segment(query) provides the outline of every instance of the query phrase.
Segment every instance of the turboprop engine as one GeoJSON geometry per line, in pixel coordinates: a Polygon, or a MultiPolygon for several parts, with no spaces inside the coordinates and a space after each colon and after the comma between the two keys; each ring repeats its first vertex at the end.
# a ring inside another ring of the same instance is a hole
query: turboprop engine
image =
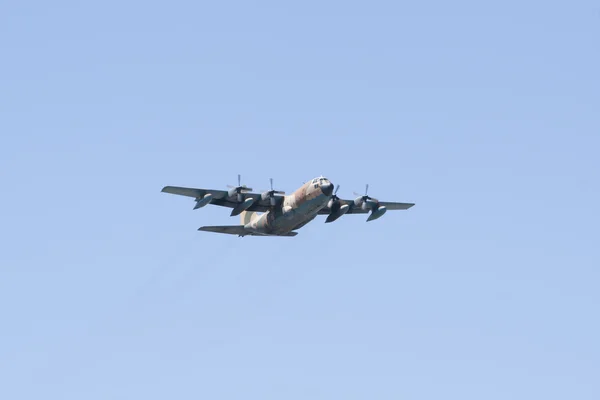
{"type": "Polygon", "coordinates": [[[270,201],[270,205],[273,206],[277,205],[278,201],[277,197],[279,197],[282,195],[286,195],[284,191],[273,190],[273,178],[270,178],[271,189],[269,191],[265,191],[261,194],[261,198],[263,201],[267,199],[271,200],[270,201]]]}
{"type": "Polygon", "coordinates": [[[349,205],[346,204],[342,205],[338,196],[337,197],[337,192],[341,186],[337,185],[336,189],[328,203],[327,206],[331,211],[324,223],[329,223],[336,220],[346,213],[349,209],[349,205]]]}
{"type": "MultiPolygon", "coordinates": [[[[354,201],[355,205],[360,207],[364,210],[371,210],[370,214],[366,221],[367,222],[372,221],[379,218],[384,215],[387,210],[386,206],[380,206],[378,200],[367,195],[369,186],[367,183],[366,187],[365,194],[356,198],[354,201]]],[[[358,195],[357,193],[354,194],[358,195]]]]}
{"type": "Polygon", "coordinates": [[[238,174],[238,186],[227,185],[230,189],[228,192],[228,197],[234,197],[232,196],[236,195],[238,203],[244,201],[244,193],[251,192],[253,189],[245,185],[241,185],[241,176],[242,175],[238,174]]]}
{"type": "Polygon", "coordinates": [[[231,212],[230,216],[236,216],[240,214],[252,206],[256,202],[257,198],[253,197],[246,197],[245,194],[251,192],[253,189],[245,185],[241,185],[241,176],[242,175],[238,174],[238,186],[227,185],[230,189],[228,192],[228,197],[236,196],[236,199],[239,203],[231,212]]]}

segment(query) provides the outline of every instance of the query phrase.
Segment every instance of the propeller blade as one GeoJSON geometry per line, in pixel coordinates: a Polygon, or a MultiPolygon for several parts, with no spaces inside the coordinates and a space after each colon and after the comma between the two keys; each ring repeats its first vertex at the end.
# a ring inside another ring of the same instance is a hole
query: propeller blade
{"type": "Polygon", "coordinates": [[[274,190],[273,187],[273,178],[270,178],[270,190],[263,189],[259,190],[263,193],[269,193],[270,196],[272,196],[275,194],[285,194],[285,191],[274,190]]]}
{"type": "Polygon", "coordinates": [[[354,192],[352,193],[356,196],[358,196],[364,200],[367,200],[371,198],[368,195],[369,184],[366,184],[365,191],[364,195],[363,193],[362,195],[356,192],[354,192]]]}
{"type": "Polygon", "coordinates": [[[245,185],[241,185],[241,174],[238,174],[238,184],[237,186],[229,185],[225,185],[229,188],[235,189],[233,188],[235,188],[238,193],[245,192],[251,192],[253,189],[244,184],[245,185]]]}

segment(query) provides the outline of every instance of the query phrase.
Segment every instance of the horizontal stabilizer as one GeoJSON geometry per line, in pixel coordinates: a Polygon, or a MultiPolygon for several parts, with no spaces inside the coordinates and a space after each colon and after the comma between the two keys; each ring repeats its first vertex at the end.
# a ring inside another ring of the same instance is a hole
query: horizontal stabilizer
{"type": "Polygon", "coordinates": [[[246,231],[243,225],[230,225],[228,226],[204,226],[199,228],[198,230],[203,231],[219,233],[228,234],[238,235],[243,236],[248,234],[251,232],[246,231]]]}
{"type": "Polygon", "coordinates": [[[197,229],[200,231],[204,231],[218,233],[229,234],[241,236],[286,236],[290,237],[295,236],[299,233],[295,232],[290,232],[283,234],[266,234],[250,231],[245,229],[243,225],[230,225],[228,226],[204,226],[197,229]]]}

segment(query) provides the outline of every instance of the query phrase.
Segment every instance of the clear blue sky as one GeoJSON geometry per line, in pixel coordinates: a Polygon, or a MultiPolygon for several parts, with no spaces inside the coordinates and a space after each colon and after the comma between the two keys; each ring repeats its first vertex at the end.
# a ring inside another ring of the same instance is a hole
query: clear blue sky
{"type": "Polygon", "coordinates": [[[0,4],[0,217],[0,398],[5,399],[422,399],[600,399],[600,212],[600,7],[596,1],[510,1],[491,5],[480,1],[378,2],[336,1],[282,2],[112,1],[10,1],[0,4]],[[347,198],[370,183],[370,194],[383,200],[415,202],[415,207],[366,224],[364,216],[347,216],[330,225],[322,217],[302,229],[296,238],[239,238],[196,231],[202,225],[238,223],[225,208],[209,207],[192,212],[192,200],[159,192],[164,185],[223,188],[240,174],[254,189],[266,188],[272,176],[278,189],[290,191],[320,173],[341,185],[340,195],[347,198]]]}

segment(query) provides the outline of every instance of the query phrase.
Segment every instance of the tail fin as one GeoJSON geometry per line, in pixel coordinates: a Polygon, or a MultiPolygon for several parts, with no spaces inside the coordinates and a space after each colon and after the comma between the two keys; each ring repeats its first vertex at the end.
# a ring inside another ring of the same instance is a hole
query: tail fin
{"type": "Polygon", "coordinates": [[[218,233],[226,234],[237,235],[241,237],[249,235],[250,236],[260,236],[291,237],[296,236],[298,233],[294,231],[289,232],[280,234],[272,234],[256,232],[246,230],[243,225],[232,225],[228,226],[203,226],[198,229],[200,231],[204,231],[218,233]]]}
{"type": "Polygon", "coordinates": [[[243,211],[240,215],[240,217],[241,225],[245,225],[253,221],[259,217],[259,214],[256,212],[243,211]]]}

